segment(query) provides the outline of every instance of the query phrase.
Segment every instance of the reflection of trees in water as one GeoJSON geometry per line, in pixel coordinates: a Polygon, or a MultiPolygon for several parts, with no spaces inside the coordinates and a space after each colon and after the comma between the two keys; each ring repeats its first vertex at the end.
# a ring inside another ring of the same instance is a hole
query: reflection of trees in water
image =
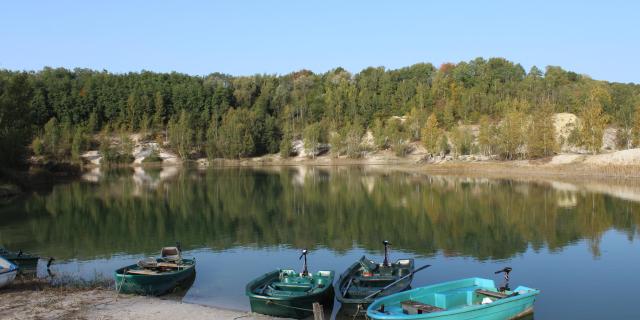
{"type": "Polygon", "coordinates": [[[144,173],[154,183],[140,185],[129,170],[104,172],[99,183],[78,182],[54,187],[50,194],[34,196],[23,203],[12,205],[12,214],[0,213],[11,220],[13,232],[0,236],[0,242],[26,244],[37,250],[58,251],[45,253],[61,257],[109,255],[113,252],[155,253],[160,246],[179,240],[187,247],[205,246],[222,249],[238,246],[270,246],[283,244],[299,247],[325,246],[338,251],[346,251],[355,245],[378,251],[380,239],[392,239],[395,247],[428,256],[440,250],[448,255],[463,255],[483,259],[508,258],[531,247],[537,250],[546,245],[552,250],[558,250],[570,243],[583,239],[589,240],[593,253],[598,254],[599,239],[604,232],[612,228],[626,232],[631,239],[635,236],[640,218],[638,204],[599,194],[574,192],[575,204],[571,206],[562,205],[568,191],[556,191],[546,185],[511,181],[431,176],[394,172],[373,172],[357,168],[324,169],[320,168],[288,168],[279,170],[224,169],[203,171],[183,170],[165,179],[158,178],[159,172],[144,173]]]}

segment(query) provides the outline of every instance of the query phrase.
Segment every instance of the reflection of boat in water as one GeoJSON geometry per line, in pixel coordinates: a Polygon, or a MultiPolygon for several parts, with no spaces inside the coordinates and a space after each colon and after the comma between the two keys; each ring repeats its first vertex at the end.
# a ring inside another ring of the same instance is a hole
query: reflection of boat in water
{"type": "Polygon", "coordinates": [[[120,293],[127,293],[147,295],[161,295],[180,290],[188,289],[192,284],[195,278],[195,259],[182,259],[181,252],[178,247],[168,247],[162,249],[160,258],[152,258],[144,259],[135,264],[115,270],[115,282],[116,290],[120,293]]]}
{"type": "Polygon", "coordinates": [[[305,258],[303,271],[299,274],[293,270],[277,270],[269,272],[248,283],[246,287],[246,294],[249,298],[252,312],[273,316],[300,319],[313,315],[313,304],[318,303],[328,310],[332,309],[334,296],[333,285],[334,271],[319,271],[315,273],[308,273],[306,258],[307,250],[304,250],[301,256],[305,258]]]}

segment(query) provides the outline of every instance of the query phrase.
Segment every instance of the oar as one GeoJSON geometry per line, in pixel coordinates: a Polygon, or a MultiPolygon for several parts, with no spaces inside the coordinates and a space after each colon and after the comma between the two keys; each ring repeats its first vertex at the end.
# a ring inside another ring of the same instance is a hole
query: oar
{"type": "Polygon", "coordinates": [[[416,273],[431,266],[432,265],[426,265],[414,270],[408,274],[395,281],[381,289],[375,292],[364,298],[366,300],[374,297],[384,291],[390,288],[399,282],[407,278],[412,276],[416,273]]]}
{"type": "Polygon", "coordinates": [[[343,292],[343,295],[345,298],[347,294],[349,289],[352,284],[353,280],[353,278],[350,278],[343,292]]]}

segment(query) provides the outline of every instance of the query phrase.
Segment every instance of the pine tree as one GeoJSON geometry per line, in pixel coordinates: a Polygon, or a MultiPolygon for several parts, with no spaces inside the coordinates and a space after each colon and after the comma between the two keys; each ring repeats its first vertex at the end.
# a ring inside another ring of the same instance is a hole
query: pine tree
{"type": "Polygon", "coordinates": [[[426,122],[425,126],[422,130],[422,142],[424,146],[431,155],[438,153],[438,145],[442,132],[439,126],[437,118],[435,114],[431,113],[426,122]]]}

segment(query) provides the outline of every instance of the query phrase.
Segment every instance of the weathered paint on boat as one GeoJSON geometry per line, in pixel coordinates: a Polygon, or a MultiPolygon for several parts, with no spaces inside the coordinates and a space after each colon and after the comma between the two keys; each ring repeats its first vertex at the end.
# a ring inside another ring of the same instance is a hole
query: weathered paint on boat
{"type": "Polygon", "coordinates": [[[18,267],[14,264],[8,260],[0,257],[0,288],[1,288],[13,282],[18,272],[18,267]]]}
{"type": "MultiPolygon", "coordinates": [[[[139,270],[144,269],[135,264],[115,270],[115,282],[116,290],[120,293],[125,293],[147,295],[152,295],[156,296],[171,292],[176,288],[190,282],[195,275],[195,259],[182,259],[180,262],[180,268],[174,270],[162,272],[155,274],[130,274],[129,271],[134,270],[139,270]]],[[[158,262],[163,262],[165,259],[157,259],[158,262]]]]}
{"type": "Polygon", "coordinates": [[[312,309],[313,302],[317,302],[327,308],[333,305],[334,293],[333,287],[334,271],[319,271],[314,274],[310,273],[306,275],[299,274],[292,270],[275,270],[259,277],[248,283],[246,287],[246,294],[249,298],[252,312],[278,317],[283,317],[299,319],[306,318],[313,314],[312,309]]]}
{"type": "Polygon", "coordinates": [[[478,278],[470,278],[437,284],[406,291],[378,299],[370,305],[367,311],[367,316],[372,319],[383,320],[425,319],[458,320],[476,319],[481,320],[498,320],[515,319],[533,312],[533,307],[536,297],[541,291],[519,285],[515,290],[503,292],[508,296],[503,298],[493,298],[475,291],[479,289],[498,293],[493,280],[478,278]],[[401,306],[402,301],[413,301],[439,308],[444,310],[420,314],[405,314],[401,306]],[[482,299],[491,299],[490,303],[482,304],[482,299]]]}
{"type": "Polygon", "coordinates": [[[372,262],[364,256],[350,266],[340,277],[336,285],[336,298],[342,305],[341,312],[351,315],[359,309],[365,311],[367,306],[377,298],[389,295],[409,289],[413,278],[413,276],[408,277],[399,282],[388,289],[383,291],[375,297],[371,298],[366,297],[399,279],[411,273],[414,269],[414,259],[401,259],[386,266],[372,262]]]}

